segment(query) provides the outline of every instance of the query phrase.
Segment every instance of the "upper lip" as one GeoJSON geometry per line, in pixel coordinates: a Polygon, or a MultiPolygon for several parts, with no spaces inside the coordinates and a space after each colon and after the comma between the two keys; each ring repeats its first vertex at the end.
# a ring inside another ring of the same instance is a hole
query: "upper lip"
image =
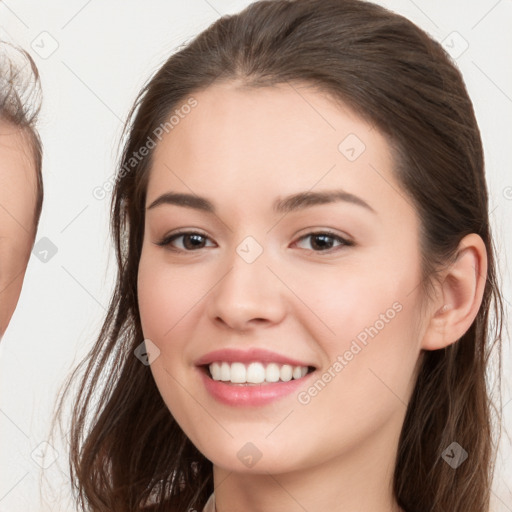
{"type": "Polygon", "coordinates": [[[209,352],[198,359],[195,364],[198,366],[203,366],[215,362],[239,362],[243,363],[260,362],[272,362],[280,364],[287,364],[293,366],[313,366],[312,364],[285,356],[268,350],[257,348],[253,348],[245,350],[227,348],[209,352]]]}

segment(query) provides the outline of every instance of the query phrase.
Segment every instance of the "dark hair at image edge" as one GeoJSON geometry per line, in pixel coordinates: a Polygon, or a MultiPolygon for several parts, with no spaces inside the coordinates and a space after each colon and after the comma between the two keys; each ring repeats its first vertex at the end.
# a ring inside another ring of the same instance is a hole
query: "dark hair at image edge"
{"type": "Polygon", "coordinates": [[[5,41],[0,40],[0,121],[22,130],[32,151],[33,159],[36,171],[37,187],[37,194],[34,212],[34,228],[37,229],[42,209],[44,195],[42,173],[42,144],[36,126],[41,107],[41,94],[40,77],[36,64],[28,52],[5,41]]]}
{"type": "Polygon", "coordinates": [[[494,247],[490,230],[482,144],[472,105],[460,74],[440,45],[406,19],[379,6],[356,0],[257,1],[236,15],[222,17],[169,58],[140,93],[127,122],[123,150],[112,200],[111,222],[118,272],[115,289],[97,342],[67,382],[56,412],[61,412],[65,397],[80,374],[69,439],[72,486],[82,510],[118,512],[139,511],[152,502],[152,511],[202,509],[213,488],[212,465],[189,441],[164,404],[148,366],[143,365],[132,352],[143,340],[137,300],[137,274],[143,239],[145,194],[152,153],[129,172],[122,169],[174,110],[199,91],[218,81],[234,81],[246,87],[307,84],[346,104],[386,136],[395,157],[395,175],[421,220],[422,289],[428,299],[438,272],[455,259],[459,242],[466,234],[478,233],[487,247],[488,273],[481,307],[471,327],[458,341],[444,349],[424,352],[418,363],[417,378],[400,436],[393,485],[398,504],[408,512],[488,512],[496,446],[493,440],[493,426],[501,433],[501,347],[503,304],[498,285],[494,247]],[[455,440],[469,452],[469,460],[454,470],[442,460],[441,452],[455,440]],[[495,353],[500,409],[493,404],[491,387],[487,388],[486,369],[490,367],[495,353]]]}

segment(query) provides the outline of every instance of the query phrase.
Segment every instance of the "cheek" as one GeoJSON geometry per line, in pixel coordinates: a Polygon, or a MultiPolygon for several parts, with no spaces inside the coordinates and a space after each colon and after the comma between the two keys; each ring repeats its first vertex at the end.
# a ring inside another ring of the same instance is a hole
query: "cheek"
{"type": "MultiPolygon", "coordinates": [[[[316,435],[320,428],[325,438],[332,442],[316,447],[324,452],[316,454],[321,458],[329,456],[329,449],[341,451],[348,441],[352,445],[363,443],[365,439],[394,422],[400,423],[414,385],[414,369],[419,354],[418,345],[414,339],[415,311],[412,301],[403,296],[391,305],[386,300],[380,301],[371,295],[361,313],[354,304],[352,311],[347,308],[338,318],[337,328],[338,336],[337,340],[323,346],[329,360],[315,379],[298,392],[295,419],[302,422],[307,434],[316,435]]],[[[295,437],[294,442],[301,444],[304,434],[297,434],[292,430],[287,433],[288,438],[295,437]]]]}
{"type": "Polygon", "coordinates": [[[155,382],[166,405],[180,425],[187,422],[187,396],[180,384],[186,381],[188,368],[186,364],[187,335],[193,322],[194,306],[201,295],[194,285],[180,272],[170,268],[149,252],[143,250],[138,270],[138,298],[140,317],[144,339],[149,339],[159,348],[160,354],[152,363],[150,367],[155,382]]]}
{"type": "Polygon", "coordinates": [[[198,304],[204,291],[199,280],[191,280],[186,273],[174,268],[157,258],[152,254],[143,251],[139,265],[138,278],[138,299],[141,322],[144,336],[148,338],[163,341],[172,338],[176,339],[176,332],[183,328],[194,314],[194,306],[198,304]]]}
{"type": "MultiPolygon", "coordinates": [[[[303,273],[294,290],[308,305],[315,314],[311,316],[310,328],[325,355],[322,377],[330,391],[318,393],[318,404],[327,407],[330,401],[353,407],[362,407],[362,403],[369,405],[368,412],[381,410],[384,405],[393,405],[383,401],[386,397],[392,402],[397,400],[397,396],[405,402],[411,386],[415,364],[419,355],[418,309],[420,268],[415,264],[404,265],[394,257],[382,253],[370,261],[360,260],[355,264],[343,266],[335,273],[332,268],[314,274],[303,273]]],[[[304,402],[316,400],[317,390],[313,389],[303,395],[304,402]]],[[[319,382],[317,389],[324,390],[323,384],[319,382]]],[[[416,261],[414,253],[408,261],[416,261]]]]}
{"type": "Polygon", "coordinates": [[[416,274],[414,268],[399,268],[384,265],[382,259],[378,258],[372,261],[347,262],[336,268],[331,266],[307,271],[303,269],[288,271],[283,280],[293,284],[293,291],[309,309],[310,313],[302,317],[311,317],[309,328],[314,331],[316,337],[333,350],[337,351],[358,336],[362,342],[370,336],[368,330],[375,334],[374,325],[379,332],[390,331],[388,327],[391,323],[396,323],[405,302],[411,302],[407,294],[416,286],[416,274]]]}
{"type": "Polygon", "coordinates": [[[138,300],[142,329],[145,337],[154,340],[161,338],[168,329],[171,328],[172,314],[175,310],[176,303],[176,299],[173,293],[174,287],[169,287],[167,281],[163,279],[157,265],[152,265],[150,259],[143,254],[139,265],[138,280],[138,300]]]}
{"type": "Polygon", "coordinates": [[[202,308],[206,293],[209,289],[207,275],[196,270],[191,272],[165,261],[161,254],[143,249],[138,269],[138,300],[141,325],[144,338],[152,341],[160,351],[159,357],[151,364],[151,369],[158,387],[169,408],[174,410],[175,405],[170,402],[182,392],[178,383],[186,380],[192,359],[190,338],[204,315],[202,308]]]}

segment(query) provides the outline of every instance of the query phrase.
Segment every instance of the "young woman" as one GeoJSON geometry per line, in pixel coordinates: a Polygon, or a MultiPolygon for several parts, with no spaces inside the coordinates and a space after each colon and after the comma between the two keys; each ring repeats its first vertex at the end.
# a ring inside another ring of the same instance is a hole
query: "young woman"
{"type": "Polygon", "coordinates": [[[118,264],[117,284],[102,331],[84,364],[70,435],[72,477],[82,511],[257,511],[488,512],[493,463],[492,407],[485,379],[492,347],[499,349],[502,306],[496,275],[480,134],[463,80],[442,47],[409,21],[374,4],[355,0],[258,1],[237,15],[223,17],[169,59],[143,89],[133,109],[113,194],[112,225],[118,264]],[[496,320],[492,330],[487,320],[493,311],[496,320]]]}

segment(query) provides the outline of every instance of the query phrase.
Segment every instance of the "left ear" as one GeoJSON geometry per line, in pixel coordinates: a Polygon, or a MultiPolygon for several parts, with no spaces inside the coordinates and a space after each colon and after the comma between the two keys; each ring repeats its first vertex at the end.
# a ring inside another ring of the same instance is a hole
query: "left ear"
{"type": "Polygon", "coordinates": [[[440,287],[440,292],[432,309],[433,313],[430,318],[420,347],[427,350],[435,350],[443,348],[458,341],[467,331],[476,317],[481,304],[487,276],[487,254],[485,244],[479,235],[472,233],[462,239],[457,250],[457,259],[443,272],[440,287]]]}

